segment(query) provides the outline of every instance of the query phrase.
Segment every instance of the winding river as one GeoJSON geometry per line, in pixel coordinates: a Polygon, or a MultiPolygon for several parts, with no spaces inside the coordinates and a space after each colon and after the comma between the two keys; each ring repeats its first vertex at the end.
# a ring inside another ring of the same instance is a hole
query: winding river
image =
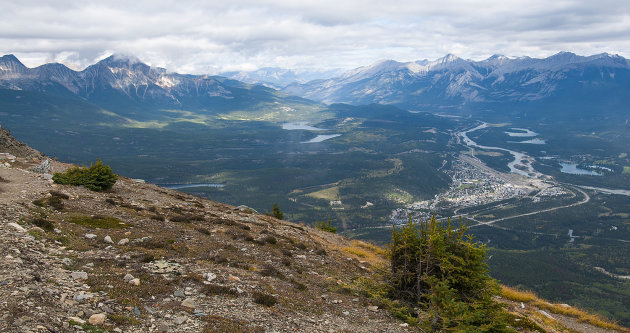
{"type": "Polygon", "coordinates": [[[468,133],[489,127],[487,123],[483,122],[481,125],[464,131],[458,132],[457,134],[467,146],[489,150],[497,150],[510,153],[514,158],[514,160],[507,164],[511,172],[527,177],[531,177],[538,174],[530,163],[535,159],[524,153],[518,152],[504,148],[498,147],[493,147],[480,145],[468,137],[468,133]],[[519,168],[516,168],[518,164],[519,168]]]}

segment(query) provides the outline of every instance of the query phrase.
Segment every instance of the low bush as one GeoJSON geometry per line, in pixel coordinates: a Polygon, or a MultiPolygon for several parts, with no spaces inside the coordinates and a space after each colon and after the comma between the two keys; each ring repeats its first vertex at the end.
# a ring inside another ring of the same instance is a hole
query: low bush
{"type": "Polygon", "coordinates": [[[106,191],[111,189],[118,178],[118,175],[114,174],[112,170],[109,166],[103,164],[99,158],[97,162],[89,167],[80,167],[76,166],[68,170],[64,173],[56,173],[52,176],[55,183],[68,185],[83,186],[94,191],[106,191]]]}
{"type": "Polygon", "coordinates": [[[31,221],[34,225],[43,229],[49,232],[54,230],[54,224],[46,219],[42,217],[39,217],[35,218],[31,221]]]}
{"type": "Polygon", "coordinates": [[[337,232],[337,228],[332,226],[332,221],[330,220],[326,221],[317,221],[315,227],[320,230],[328,232],[335,233],[337,232]]]}
{"type": "Polygon", "coordinates": [[[277,304],[277,300],[274,296],[266,294],[259,292],[254,292],[252,296],[253,296],[253,301],[258,304],[264,305],[270,307],[275,306],[273,305],[277,304]]]}

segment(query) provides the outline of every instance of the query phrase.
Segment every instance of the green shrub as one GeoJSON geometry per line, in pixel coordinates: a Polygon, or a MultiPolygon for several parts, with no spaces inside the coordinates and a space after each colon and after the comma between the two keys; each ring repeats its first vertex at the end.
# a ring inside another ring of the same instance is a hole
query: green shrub
{"type": "Polygon", "coordinates": [[[277,300],[274,296],[258,292],[254,292],[253,295],[253,299],[255,303],[263,305],[270,307],[274,306],[277,302],[277,300]]]}
{"type": "Polygon", "coordinates": [[[328,232],[335,233],[337,232],[337,228],[332,226],[332,221],[330,220],[326,221],[320,221],[316,222],[316,225],[315,225],[317,229],[328,232]]]}
{"type": "Polygon", "coordinates": [[[282,211],[280,210],[278,205],[276,204],[274,204],[272,208],[272,213],[266,212],[265,215],[270,216],[272,216],[280,220],[283,220],[284,215],[282,211]]]}
{"type": "Polygon", "coordinates": [[[118,175],[114,174],[111,168],[103,164],[99,158],[97,162],[89,167],[80,167],[76,166],[68,170],[64,173],[55,173],[53,179],[55,183],[68,185],[83,186],[94,191],[106,191],[111,189],[118,178],[118,175]]]}
{"type": "Polygon", "coordinates": [[[44,230],[49,232],[54,230],[54,224],[45,218],[43,217],[38,217],[36,218],[35,218],[31,221],[34,225],[43,229],[44,230]]]}

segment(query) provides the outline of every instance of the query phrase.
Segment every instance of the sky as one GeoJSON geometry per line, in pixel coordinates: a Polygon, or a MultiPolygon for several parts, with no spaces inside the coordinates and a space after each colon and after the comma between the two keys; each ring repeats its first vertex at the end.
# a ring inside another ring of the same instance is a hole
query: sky
{"type": "Polygon", "coordinates": [[[253,70],[263,67],[276,67],[302,69],[351,69],[385,59],[402,61],[433,60],[450,53],[466,59],[483,60],[494,54],[513,56],[547,57],[561,51],[570,51],[584,56],[606,52],[630,58],[630,0],[397,0],[391,1],[375,0],[135,0],[131,1],[77,0],[0,0],[0,53],[16,55],[26,66],[33,67],[48,62],[61,62],[74,69],[79,70],[114,53],[136,56],[145,63],[181,73],[208,74],[238,70],[253,70]]]}

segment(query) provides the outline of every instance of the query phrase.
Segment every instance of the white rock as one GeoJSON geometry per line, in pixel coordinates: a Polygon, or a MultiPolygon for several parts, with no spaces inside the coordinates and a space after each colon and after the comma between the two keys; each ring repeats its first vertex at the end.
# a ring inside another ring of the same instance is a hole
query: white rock
{"type": "Polygon", "coordinates": [[[32,231],[40,233],[45,233],[45,231],[41,228],[36,226],[30,229],[30,231],[32,231]]]}
{"type": "Polygon", "coordinates": [[[128,273],[128,274],[125,275],[124,278],[123,278],[126,283],[128,283],[135,278],[134,276],[128,273]]]}
{"type": "Polygon", "coordinates": [[[118,245],[127,245],[125,244],[129,243],[129,239],[128,238],[125,238],[121,239],[118,243],[118,245]]]}
{"type": "Polygon", "coordinates": [[[102,313],[98,314],[93,314],[88,320],[88,322],[92,325],[101,325],[104,323],[106,316],[106,314],[105,313],[102,313]]]}
{"type": "Polygon", "coordinates": [[[135,278],[131,280],[127,283],[137,286],[141,285],[140,284],[140,280],[139,278],[135,278]]]}
{"type": "Polygon", "coordinates": [[[88,274],[86,272],[80,271],[75,271],[70,274],[73,279],[78,280],[76,279],[80,279],[84,280],[88,278],[88,274]]]}
{"type": "Polygon", "coordinates": [[[81,325],[85,324],[85,320],[82,319],[78,317],[68,317],[69,320],[81,325]]]}
{"type": "Polygon", "coordinates": [[[12,227],[17,230],[15,231],[22,232],[26,232],[26,228],[25,230],[23,227],[16,223],[9,223],[7,224],[12,227]]]}
{"type": "Polygon", "coordinates": [[[93,239],[97,237],[97,235],[89,233],[87,234],[85,234],[84,237],[88,239],[93,239]]]}
{"type": "Polygon", "coordinates": [[[378,306],[372,305],[374,306],[370,306],[366,307],[369,308],[367,309],[374,312],[378,311],[378,306]]]}
{"type": "Polygon", "coordinates": [[[108,235],[103,238],[105,239],[103,239],[105,243],[112,244],[114,243],[110,236],[108,235]]]}
{"type": "Polygon", "coordinates": [[[196,306],[195,301],[191,298],[186,298],[181,304],[181,306],[188,308],[194,309],[196,306]]]}
{"type": "Polygon", "coordinates": [[[217,278],[216,274],[212,273],[206,273],[204,274],[207,281],[210,282],[216,279],[217,278]]]}

